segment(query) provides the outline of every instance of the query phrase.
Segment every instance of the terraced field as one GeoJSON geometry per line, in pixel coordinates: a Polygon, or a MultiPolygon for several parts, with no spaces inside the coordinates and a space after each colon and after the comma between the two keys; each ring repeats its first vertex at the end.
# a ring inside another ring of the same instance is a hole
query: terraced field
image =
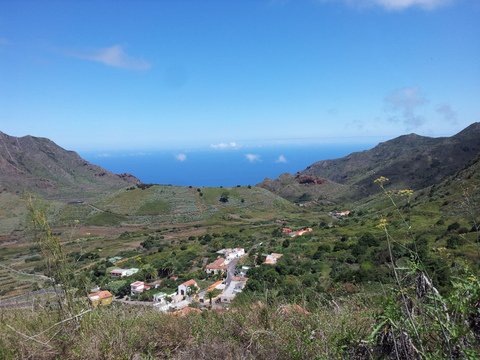
{"type": "Polygon", "coordinates": [[[2,266],[0,269],[0,298],[7,298],[21,294],[27,293],[36,289],[38,289],[38,285],[39,279],[35,277],[13,271],[7,268],[2,266]]]}
{"type": "Polygon", "coordinates": [[[261,212],[272,212],[273,209],[282,210],[296,211],[296,207],[287,201],[275,195],[264,189],[254,187],[220,188],[196,188],[154,185],[145,189],[136,188],[129,190],[122,190],[106,197],[93,205],[92,210],[87,216],[87,221],[96,225],[112,225],[124,223],[156,224],[163,223],[179,223],[199,221],[207,219],[217,214],[227,214],[234,211],[236,214],[261,212]],[[224,196],[223,201],[219,200],[224,196]]]}

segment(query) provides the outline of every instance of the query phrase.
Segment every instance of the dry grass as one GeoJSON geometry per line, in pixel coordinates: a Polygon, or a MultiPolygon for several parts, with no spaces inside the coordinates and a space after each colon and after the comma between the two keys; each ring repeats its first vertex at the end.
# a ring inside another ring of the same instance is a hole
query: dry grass
{"type": "Polygon", "coordinates": [[[255,306],[236,308],[224,313],[206,312],[179,318],[157,312],[151,309],[114,306],[95,310],[85,315],[77,325],[73,322],[55,327],[32,340],[18,334],[13,329],[31,337],[59,321],[53,311],[29,311],[5,310],[0,313],[2,323],[12,327],[1,326],[0,335],[0,358],[11,359],[147,359],[325,359],[341,358],[343,351],[370,332],[372,324],[372,315],[366,307],[356,305],[351,301],[339,307],[322,307],[307,314],[282,312],[278,306],[255,306]]]}

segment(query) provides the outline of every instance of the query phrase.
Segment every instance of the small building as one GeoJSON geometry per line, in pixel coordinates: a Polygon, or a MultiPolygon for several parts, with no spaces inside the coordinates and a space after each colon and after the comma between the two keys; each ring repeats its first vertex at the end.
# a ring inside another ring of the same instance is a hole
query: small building
{"type": "Polygon", "coordinates": [[[99,291],[88,294],[88,298],[91,303],[93,307],[97,307],[99,305],[108,305],[112,303],[113,299],[113,295],[108,291],[104,290],[105,291],[99,291]]]}
{"type": "Polygon", "coordinates": [[[116,268],[110,271],[110,275],[115,278],[119,278],[126,277],[130,276],[138,272],[140,270],[137,268],[124,269],[120,268],[116,268]]]}
{"type": "Polygon", "coordinates": [[[244,248],[232,248],[234,249],[226,248],[228,249],[223,249],[216,252],[219,254],[223,254],[225,257],[225,263],[227,264],[232,260],[240,258],[245,255],[245,251],[244,248]]]}
{"type": "Polygon", "coordinates": [[[166,303],[167,294],[162,292],[161,292],[153,295],[153,302],[156,303],[166,303]]]}
{"type": "Polygon", "coordinates": [[[225,262],[225,259],[221,257],[218,257],[215,261],[205,266],[205,272],[208,274],[217,274],[225,272],[227,268],[227,266],[225,262]]]}
{"type": "Polygon", "coordinates": [[[331,216],[336,217],[343,217],[348,216],[352,213],[351,212],[350,210],[347,210],[343,211],[334,211],[330,213],[331,216]]]}
{"type": "Polygon", "coordinates": [[[198,289],[199,289],[199,287],[195,280],[191,279],[183,283],[178,286],[177,294],[182,296],[186,296],[189,295],[198,289]]]}
{"type": "Polygon", "coordinates": [[[113,264],[121,260],[123,258],[119,256],[114,256],[116,257],[112,257],[107,260],[113,264]]]}
{"type": "Polygon", "coordinates": [[[282,234],[288,235],[288,234],[292,233],[293,230],[290,228],[287,227],[282,229],[282,234]]]}
{"type": "Polygon", "coordinates": [[[203,304],[204,303],[208,302],[209,300],[208,294],[214,291],[215,290],[224,290],[226,286],[223,281],[224,280],[219,280],[208,287],[206,291],[204,291],[198,295],[198,301],[203,304]]]}
{"type": "Polygon", "coordinates": [[[223,280],[219,280],[211,285],[207,288],[206,292],[210,292],[216,289],[222,289],[226,286],[223,284],[223,280]]]}
{"type": "Polygon", "coordinates": [[[132,295],[144,293],[143,292],[150,289],[150,286],[149,286],[142,281],[136,281],[130,284],[131,292],[132,295]]]}
{"type": "Polygon", "coordinates": [[[290,233],[289,236],[293,238],[293,237],[302,236],[308,233],[314,232],[312,228],[303,228],[305,229],[301,229],[297,231],[295,231],[290,233]]]}
{"type": "Polygon", "coordinates": [[[264,262],[264,264],[271,265],[273,265],[277,263],[278,259],[280,259],[283,255],[284,254],[272,253],[271,254],[266,256],[266,258],[264,262]]]}

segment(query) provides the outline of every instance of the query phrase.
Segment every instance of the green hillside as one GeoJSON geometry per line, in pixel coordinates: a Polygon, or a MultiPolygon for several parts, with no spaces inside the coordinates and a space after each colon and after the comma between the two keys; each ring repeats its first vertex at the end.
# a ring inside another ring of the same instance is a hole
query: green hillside
{"type": "Polygon", "coordinates": [[[264,189],[255,187],[215,188],[200,188],[154,185],[147,187],[132,187],[126,190],[121,190],[112,194],[93,204],[98,210],[92,208],[93,212],[86,219],[87,223],[99,217],[99,213],[103,212],[104,221],[141,223],[184,222],[198,221],[220,216],[227,217],[240,218],[262,212],[269,214],[279,213],[283,211],[299,211],[294,205],[264,189]]]}

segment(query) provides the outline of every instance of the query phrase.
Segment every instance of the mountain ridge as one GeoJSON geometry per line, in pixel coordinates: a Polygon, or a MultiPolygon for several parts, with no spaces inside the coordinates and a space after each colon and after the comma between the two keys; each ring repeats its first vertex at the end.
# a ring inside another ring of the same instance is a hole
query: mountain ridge
{"type": "MultiPolygon", "coordinates": [[[[373,183],[374,179],[380,176],[384,176],[390,179],[390,186],[399,187],[407,187],[416,190],[438,183],[443,179],[461,169],[470,161],[480,154],[480,123],[476,122],[452,136],[435,138],[411,134],[403,135],[387,141],[380,143],[372,149],[353,153],[341,158],[316,162],[299,172],[287,182],[276,179],[266,179],[258,185],[291,200],[297,200],[302,197],[314,200],[323,199],[334,200],[341,199],[355,200],[372,194],[378,190],[373,183]],[[297,187],[298,179],[304,176],[321,179],[344,186],[343,191],[332,194],[321,184],[312,183],[302,185],[294,194],[283,191],[282,187],[297,187]]],[[[284,173],[283,180],[287,177],[284,173]]]]}
{"type": "Polygon", "coordinates": [[[20,137],[10,136],[0,131],[0,191],[6,191],[18,194],[26,191],[37,193],[47,198],[61,198],[67,200],[89,198],[138,183],[138,179],[129,174],[114,174],[83,159],[74,151],[64,149],[48,138],[38,137],[29,135],[20,137]]]}

